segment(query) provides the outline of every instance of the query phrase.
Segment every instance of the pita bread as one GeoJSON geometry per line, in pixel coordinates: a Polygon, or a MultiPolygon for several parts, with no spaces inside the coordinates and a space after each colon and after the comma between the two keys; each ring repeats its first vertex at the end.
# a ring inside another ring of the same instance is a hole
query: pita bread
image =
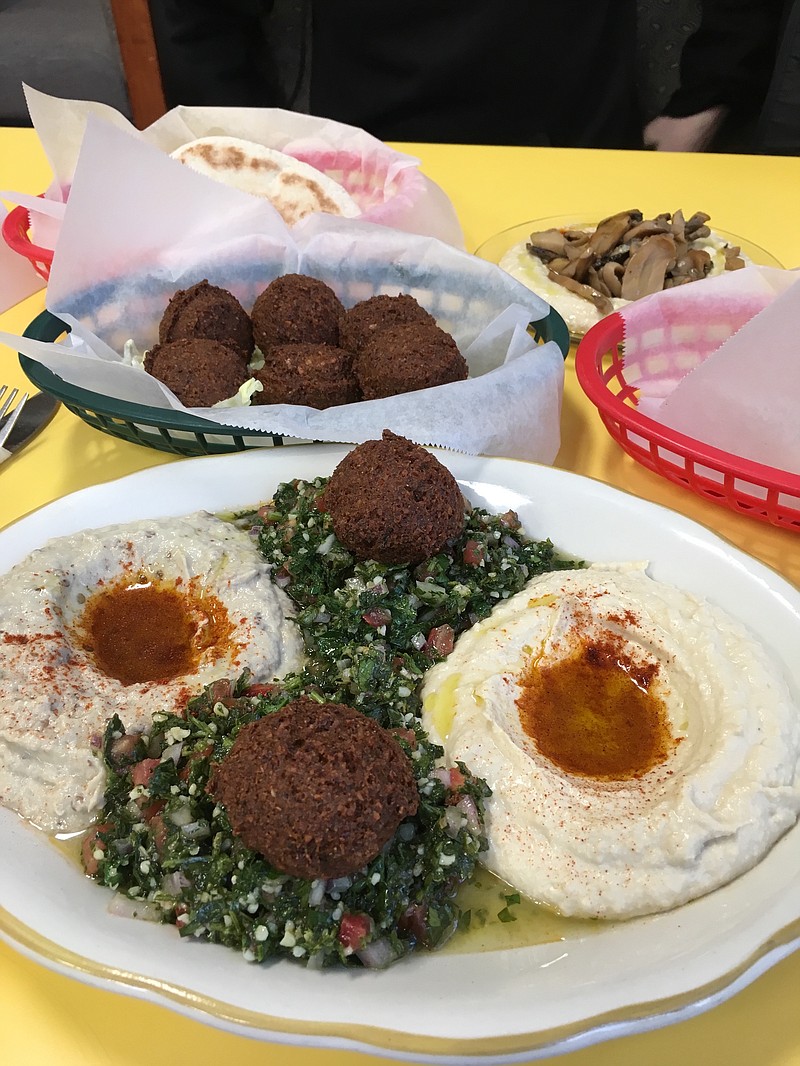
{"type": "Polygon", "coordinates": [[[325,212],[346,217],[355,217],[362,212],[344,187],[321,171],[286,154],[251,141],[222,135],[200,138],[181,146],[171,153],[172,157],[202,174],[251,194],[269,199],[289,226],[312,212],[325,212]]]}

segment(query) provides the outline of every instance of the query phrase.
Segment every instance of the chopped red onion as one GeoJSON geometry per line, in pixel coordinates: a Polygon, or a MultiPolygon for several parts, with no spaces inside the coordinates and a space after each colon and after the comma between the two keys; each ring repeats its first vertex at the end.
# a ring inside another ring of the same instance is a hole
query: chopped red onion
{"type": "Polygon", "coordinates": [[[139,901],[130,898],[120,893],[115,893],[110,902],[107,909],[109,914],[116,916],[157,922],[161,922],[163,915],[162,909],[155,903],[143,900],[139,901]]]}
{"type": "Polygon", "coordinates": [[[375,940],[355,952],[357,956],[364,966],[370,968],[385,968],[395,960],[395,951],[389,939],[384,937],[375,940]]]}

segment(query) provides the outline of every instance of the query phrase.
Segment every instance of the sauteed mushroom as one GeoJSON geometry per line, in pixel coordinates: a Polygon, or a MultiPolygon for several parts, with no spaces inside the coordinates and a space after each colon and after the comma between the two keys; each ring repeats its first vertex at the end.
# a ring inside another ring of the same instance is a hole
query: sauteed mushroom
{"type": "Polygon", "coordinates": [[[676,246],[674,238],[666,234],[657,234],[642,242],[630,257],[622,278],[622,299],[635,300],[663,289],[667,272],[676,263],[676,246]]]}
{"type": "Polygon", "coordinates": [[[608,297],[590,286],[579,282],[569,276],[549,271],[548,276],[551,280],[592,302],[602,314],[607,314],[613,311],[613,305],[608,297]]]}
{"type": "Polygon", "coordinates": [[[624,273],[624,267],[621,263],[609,260],[601,268],[599,274],[602,281],[609,290],[609,295],[613,297],[622,297],[622,280],[624,273]]]}
{"type": "MultiPolygon", "coordinates": [[[[633,300],[663,289],[702,279],[711,272],[713,264],[709,252],[692,246],[694,242],[710,236],[709,215],[697,211],[688,220],[680,210],[646,219],[640,210],[627,210],[605,218],[592,230],[573,228],[552,228],[531,233],[525,249],[546,265],[550,279],[591,302],[603,315],[613,310],[612,297],[633,300]]],[[[725,269],[739,269],[745,265],[738,247],[725,245],[725,269]]]]}

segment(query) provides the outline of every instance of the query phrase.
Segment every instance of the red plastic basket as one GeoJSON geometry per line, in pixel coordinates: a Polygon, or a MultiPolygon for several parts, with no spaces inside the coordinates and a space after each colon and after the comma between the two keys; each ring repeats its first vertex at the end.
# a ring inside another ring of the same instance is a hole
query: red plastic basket
{"type": "Polygon", "coordinates": [[[637,412],[637,389],[625,380],[623,319],[615,312],[590,329],[579,343],[576,354],[576,372],[581,387],[598,410],[606,429],[629,455],[647,468],[711,501],[753,518],[800,533],[800,475],[747,460],[675,431],[637,412]]]}
{"type": "Polygon", "coordinates": [[[35,269],[44,279],[48,281],[53,258],[53,250],[39,247],[32,242],[29,235],[30,225],[30,214],[26,208],[19,206],[10,211],[3,220],[2,227],[2,236],[5,242],[11,249],[29,260],[35,269]]]}

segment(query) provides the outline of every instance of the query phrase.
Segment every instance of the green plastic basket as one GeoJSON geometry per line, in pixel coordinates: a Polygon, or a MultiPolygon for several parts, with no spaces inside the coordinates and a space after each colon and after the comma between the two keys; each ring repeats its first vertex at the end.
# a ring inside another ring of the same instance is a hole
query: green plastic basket
{"type": "MultiPolygon", "coordinates": [[[[162,409],[115,399],[69,384],[38,362],[20,353],[19,358],[24,373],[37,388],[58,398],[65,407],[91,426],[106,433],[130,442],[181,456],[212,455],[243,451],[250,448],[280,446],[286,444],[313,443],[257,430],[238,430],[171,409],[162,409]]],[[[565,321],[552,309],[545,318],[530,324],[531,333],[540,344],[554,340],[566,358],[571,343],[565,321]]],[[[25,337],[52,343],[70,329],[65,323],[48,311],[44,311],[31,322],[24,332],[25,337]]]]}

